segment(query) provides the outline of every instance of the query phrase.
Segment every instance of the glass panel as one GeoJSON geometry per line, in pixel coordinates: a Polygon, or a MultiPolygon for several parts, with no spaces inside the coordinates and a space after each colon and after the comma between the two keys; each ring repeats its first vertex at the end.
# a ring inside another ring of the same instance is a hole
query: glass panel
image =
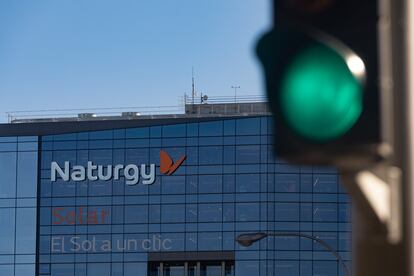
{"type": "Polygon", "coordinates": [[[260,161],[260,146],[248,145],[250,146],[237,146],[236,149],[236,163],[239,164],[250,164],[259,163],[260,161]]]}
{"type": "Polygon", "coordinates": [[[87,274],[89,276],[98,276],[96,275],[103,276],[109,276],[111,271],[110,268],[110,264],[108,263],[88,263],[88,267],[87,274]]]}
{"type": "Polygon", "coordinates": [[[1,227],[0,244],[0,254],[14,254],[15,231],[15,209],[7,208],[1,208],[0,211],[0,223],[1,227]]]}
{"type": "Polygon", "coordinates": [[[260,178],[258,174],[237,174],[236,177],[236,188],[237,192],[243,193],[248,192],[259,192],[260,190],[260,178]]]}
{"type": "Polygon", "coordinates": [[[218,264],[211,264],[203,265],[201,266],[201,270],[200,272],[201,276],[221,276],[222,268],[221,264],[217,263],[218,264]]]}
{"type": "Polygon", "coordinates": [[[236,263],[236,275],[241,276],[246,276],[257,275],[259,270],[259,262],[257,261],[239,261],[237,262],[236,263]]]}
{"type": "Polygon", "coordinates": [[[314,221],[323,222],[329,222],[336,221],[338,220],[337,215],[337,204],[331,203],[314,203],[313,206],[313,213],[314,221]]]}
{"type": "Polygon", "coordinates": [[[9,151],[16,151],[17,147],[17,143],[0,143],[0,151],[4,152],[9,151]]]}
{"type": "Polygon", "coordinates": [[[193,123],[191,124],[187,124],[187,136],[197,136],[198,134],[198,125],[197,123],[193,123]]]}
{"type": "Polygon", "coordinates": [[[259,135],[260,133],[260,118],[251,118],[247,119],[242,119],[236,120],[236,134],[241,135],[259,135]]]}
{"type": "Polygon", "coordinates": [[[236,220],[239,221],[259,221],[260,217],[260,205],[256,203],[237,203],[236,206],[236,220]]]}
{"type": "Polygon", "coordinates": [[[111,130],[106,130],[108,131],[103,131],[89,132],[89,139],[112,139],[113,137],[113,131],[111,130]]]}
{"type": "Polygon", "coordinates": [[[38,142],[26,142],[22,143],[18,143],[18,151],[37,151],[38,149],[38,142]]]}
{"type": "Polygon", "coordinates": [[[221,164],[223,155],[222,153],[223,151],[223,147],[219,146],[212,146],[208,147],[200,147],[199,150],[199,164],[202,165],[206,165],[221,164]]]}
{"type": "Polygon", "coordinates": [[[164,275],[167,276],[182,276],[185,274],[184,271],[184,266],[179,264],[171,264],[165,263],[164,266],[164,275]]]}
{"type": "Polygon", "coordinates": [[[7,142],[17,142],[17,137],[13,137],[11,136],[9,137],[0,137],[0,143],[7,142]]]}
{"type": "Polygon", "coordinates": [[[221,193],[222,191],[222,176],[220,175],[202,175],[200,176],[199,177],[199,185],[198,189],[199,193],[221,193]]]}
{"type": "Polygon", "coordinates": [[[124,263],[124,276],[132,276],[143,275],[147,275],[147,263],[143,263],[124,263]]]}
{"type": "Polygon", "coordinates": [[[276,174],[275,177],[275,188],[276,192],[299,192],[299,178],[300,180],[299,174],[276,174]]]}
{"type": "Polygon", "coordinates": [[[126,138],[148,138],[149,136],[149,128],[135,128],[133,129],[127,129],[126,132],[126,138]]]}
{"type": "Polygon", "coordinates": [[[0,192],[0,198],[14,198],[16,195],[16,157],[17,159],[16,153],[12,152],[7,152],[3,153],[0,153],[0,175],[1,179],[0,192]]]}
{"type": "Polygon", "coordinates": [[[299,204],[297,203],[276,203],[275,206],[275,220],[278,221],[299,221],[299,204]]]}
{"type": "Polygon", "coordinates": [[[314,175],[313,185],[314,187],[313,191],[319,193],[337,193],[337,186],[338,188],[337,179],[337,175],[327,175],[318,174],[314,175]]]}
{"type": "Polygon", "coordinates": [[[37,142],[38,140],[38,136],[18,136],[20,137],[16,137],[18,138],[18,142],[37,142]]]}
{"type": "Polygon", "coordinates": [[[147,223],[148,221],[148,206],[146,205],[132,205],[125,208],[125,223],[147,223]]]}
{"type": "Polygon", "coordinates": [[[334,276],[338,275],[338,266],[336,262],[334,261],[314,261],[313,266],[313,275],[330,276],[334,276]]]}
{"type": "MultiPolygon", "coordinates": [[[[276,272],[275,274],[279,276],[299,276],[299,262],[297,261],[285,261],[279,260],[275,262],[275,268],[276,272]]],[[[322,275],[317,273],[313,275],[322,275]]],[[[331,274],[327,274],[326,276],[331,276],[331,274]]]]}
{"type": "Polygon", "coordinates": [[[73,276],[74,274],[74,265],[72,264],[52,264],[51,267],[51,276],[73,276]]]}
{"type": "Polygon", "coordinates": [[[12,265],[0,265],[0,275],[11,276],[15,275],[14,274],[14,266],[12,265]]]}
{"type": "Polygon", "coordinates": [[[223,121],[214,121],[216,122],[212,122],[200,123],[199,128],[199,135],[202,136],[222,136],[223,132],[223,121]]]}
{"type": "Polygon", "coordinates": [[[217,222],[222,221],[222,205],[220,204],[200,204],[199,207],[199,217],[198,215],[199,222],[217,222]]]}
{"type": "Polygon", "coordinates": [[[203,232],[205,233],[200,233],[198,237],[198,242],[199,250],[205,250],[209,251],[214,250],[216,251],[221,250],[222,246],[222,232],[203,232]]]}
{"type": "Polygon", "coordinates": [[[161,218],[163,223],[168,222],[166,223],[177,222],[184,222],[185,220],[185,206],[186,205],[183,204],[179,205],[162,205],[162,213],[161,218]]]}
{"type": "Polygon", "coordinates": [[[34,254],[36,246],[36,208],[17,208],[16,235],[16,254],[34,254]]]}
{"type": "MultiPolygon", "coordinates": [[[[15,275],[13,276],[28,276],[35,275],[35,265],[33,264],[23,264],[25,265],[18,264],[20,265],[16,265],[15,270],[15,275]]],[[[9,275],[7,274],[0,274],[3,275],[9,275]]]]}
{"type": "Polygon", "coordinates": [[[163,137],[185,137],[186,133],[186,125],[184,124],[179,124],[177,125],[172,125],[164,126],[163,129],[163,137]]]}
{"type": "Polygon", "coordinates": [[[235,120],[225,120],[224,123],[224,135],[235,135],[235,120]]]}
{"type": "Polygon", "coordinates": [[[37,152],[18,152],[18,164],[17,187],[17,193],[18,197],[37,197],[37,174],[38,156],[37,152]]]}

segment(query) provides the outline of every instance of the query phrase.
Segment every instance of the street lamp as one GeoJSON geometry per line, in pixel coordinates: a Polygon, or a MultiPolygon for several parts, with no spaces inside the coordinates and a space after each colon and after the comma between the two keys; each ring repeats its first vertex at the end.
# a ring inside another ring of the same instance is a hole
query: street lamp
{"type": "Polygon", "coordinates": [[[331,253],[337,260],[341,265],[343,269],[346,276],[350,276],[351,275],[343,259],[329,244],[322,240],[316,237],[309,235],[301,233],[279,232],[257,232],[259,233],[242,234],[236,237],[236,241],[241,245],[245,247],[249,247],[254,243],[260,240],[269,236],[280,237],[278,236],[285,237],[293,236],[296,237],[300,237],[310,239],[318,243],[331,253]]]}

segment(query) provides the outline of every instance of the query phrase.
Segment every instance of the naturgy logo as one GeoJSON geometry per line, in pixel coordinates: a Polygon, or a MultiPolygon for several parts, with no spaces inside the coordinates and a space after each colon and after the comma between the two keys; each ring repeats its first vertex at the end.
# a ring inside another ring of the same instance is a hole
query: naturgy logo
{"type": "Polygon", "coordinates": [[[182,164],[186,159],[186,157],[185,155],[181,157],[180,158],[179,160],[174,163],[172,158],[171,158],[167,152],[161,150],[160,155],[160,172],[168,176],[173,174],[182,164]]]}
{"type": "MultiPolygon", "coordinates": [[[[132,186],[138,184],[142,177],[142,184],[146,185],[150,185],[155,182],[156,174],[155,172],[156,164],[142,164],[139,166],[134,164],[122,165],[124,164],[112,165],[97,165],[90,161],[87,162],[87,166],[76,165],[71,167],[69,161],[64,161],[64,166],[62,169],[57,162],[53,161],[51,164],[51,181],[56,182],[59,176],[63,181],[71,181],[78,182],[86,180],[93,181],[99,180],[108,181],[112,179],[119,180],[121,176],[125,176],[125,183],[132,186]]],[[[170,176],[179,168],[186,159],[185,155],[175,162],[166,151],[161,150],[160,155],[160,172],[165,175],[170,176]]]]}

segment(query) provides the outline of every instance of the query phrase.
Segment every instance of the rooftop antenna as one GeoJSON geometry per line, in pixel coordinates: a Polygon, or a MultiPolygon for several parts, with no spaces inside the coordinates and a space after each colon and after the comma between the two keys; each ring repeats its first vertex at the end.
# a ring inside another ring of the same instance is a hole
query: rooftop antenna
{"type": "Polygon", "coordinates": [[[238,86],[231,86],[232,89],[234,89],[234,101],[236,104],[237,100],[237,89],[239,89],[242,87],[238,86]]]}
{"type": "Polygon", "coordinates": [[[194,73],[194,69],[192,66],[192,105],[194,105],[194,100],[196,92],[195,89],[195,84],[194,73]]]}

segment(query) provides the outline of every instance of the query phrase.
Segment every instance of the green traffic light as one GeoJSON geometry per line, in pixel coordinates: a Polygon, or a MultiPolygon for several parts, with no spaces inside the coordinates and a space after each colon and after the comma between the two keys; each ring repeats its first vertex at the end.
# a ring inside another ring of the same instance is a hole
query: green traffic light
{"type": "Polygon", "coordinates": [[[361,80],[365,75],[365,68],[361,59],[355,55],[343,56],[327,46],[321,44],[317,44],[312,47],[306,49],[296,56],[283,77],[281,85],[280,102],[282,113],[288,125],[299,134],[308,139],[318,142],[325,142],[342,136],[356,123],[362,112],[363,89],[361,80]]]}

